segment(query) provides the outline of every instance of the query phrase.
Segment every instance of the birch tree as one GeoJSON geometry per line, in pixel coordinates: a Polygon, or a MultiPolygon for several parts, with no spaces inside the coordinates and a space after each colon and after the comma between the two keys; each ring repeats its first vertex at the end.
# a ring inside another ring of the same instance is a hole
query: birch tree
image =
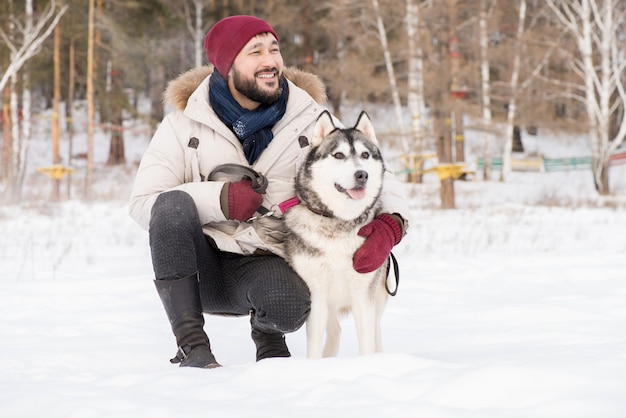
{"type": "Polygon", "coordinates": [[[205,1],[201,0],[192,0],[193,10],[194,8],[193,17],[187,2],[184,3],[184,7],[185,19],[187,24],[187,28],[190,33],[193,40],[194,50],[194,63],[195,67],[199,67],[203,64],[204,51],[203,42],[205,33],[207,29],[206,25],[203,24],[202,17],[205,1]]]}
{"type": "Polygon", "coordinates": [[[484,167],[483,178],[488,181],[491,177],[491,150],[492,134],[489,132],[492,120],[491,105],[490,82],[490,69],[488,55],[488,49],[489,41],[487,29],[488,9],[487,0],[480,0],[479,7],[479,37],[480,53],[481,93],[482,99],[481,103],[482,117],[482,122],[484,130],[484,140],[483,145],[484,167]]]}
{"type": "Polygon", "coordinates": [[[566,27],[576,44],[578,53],[572,59],[570,64],[575,72],[581,77],[580,94],[576,96],[585,106],[592,157],[592,170],[594,182],[598,193],[602,195],[609,195],[609,160],[611,153],[621,145],[626,135],[626,90],[624,84],[624,78],[626,74],[626,61],[620,39],[626,29],[626,11],[622,0],[582,0],[573,2],[562,0],[546,0],[547,4],[561,24],[566,27]],[[612,136],[610,126],[613,119],[618,127],[612,136]]]}
{"type": "MultiPolygon", "coordinates": [[[[407,105],[411,122],[410,126],[413,142],[410,148],[411,152],[421,154],[424,150],[425,129],[423,120],[425,107],[424,98],[423,63],[423,51],[419,35],[420,19],[419,0],[406,0],[407,9],[406,22],[408,42],[408,82],[407,105]]],[[[410,178],[415,181],[422,176],[415,173],[411,173],[410,178]]]]}
{"type": "Polygon", "coordinates": [[[513,145],[514,125],[515,117],[517,110],[517,93],[521,59],[522,39],[524,32],[524,24],[526,16],[526,0],[519,0],[518,21],[518,25],[515,42],[514,55],[510,83],[510,97],[508,105],[505,132],[505,138],[502,153],[502,164],[500,177],[500,181],[506,181],[507,176],[511,170],[511,156],[513,145]]]}

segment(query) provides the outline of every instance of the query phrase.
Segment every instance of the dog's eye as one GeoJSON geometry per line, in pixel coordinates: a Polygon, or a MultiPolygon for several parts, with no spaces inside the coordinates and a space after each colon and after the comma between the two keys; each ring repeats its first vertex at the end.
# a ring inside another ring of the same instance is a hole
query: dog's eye
{"type": "Polygon", "coordinates": [[[341,152],[336,152],[338,153],[333,154],[333,157],[340,160],[345,159],[345,155],[341,152]]]}
{"type": "Polygon", "coordinates": [[[361,158],[366,159],[368,159],[370,157],[370,153],[366,151],[361,154],[361,158]]]}

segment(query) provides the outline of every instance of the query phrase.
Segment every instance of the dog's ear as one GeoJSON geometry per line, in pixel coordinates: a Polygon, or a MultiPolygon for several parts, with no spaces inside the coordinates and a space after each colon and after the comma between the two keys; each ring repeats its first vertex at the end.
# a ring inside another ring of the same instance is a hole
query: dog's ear
{"type": "Polygon", "coordinates": [[[362,111],[359,116],[355,125],[353,128],[363,133],[366,137],[369,140],[377,146],[378,146],[378,141],[376,137],[374,128],[370,118],[365,111],[362,111]]]}
{"type": "Polygon", "coordinates": [[[331,132],[336,129],[331,116],[328,111],[323,111],[318,118],[315,125],[312,139],[311,144],[313,147],[317,147],[327,135],[331,132]]]}

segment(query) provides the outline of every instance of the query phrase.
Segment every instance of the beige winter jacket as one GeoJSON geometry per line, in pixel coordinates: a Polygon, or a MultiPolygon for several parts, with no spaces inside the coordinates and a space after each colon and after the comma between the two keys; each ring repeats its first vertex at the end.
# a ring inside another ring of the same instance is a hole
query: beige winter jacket
{"type": "MultiPolygon", "coordinates": [[[[208,99],[208,88],[212,67],[200,67],[183,74],[169,84],[164,96],[165,102],[176,110],[166,116],[155,133],[138,169],[130,200],[130,214],[146,231],[149,226],[151,208],[160,193],[172,190],[182,190],[189,194],[196,204],[205,235],[210,236],[221,250],[243,254],[253,254],[258,250],[271,252],[279,255],[283,254],[284,223],[280,211],[275,212],[278,218],[267,217],[249,222],[226,220],[220,205],[220,193],[225,182],[241,180],[223,175],[212,181],[207,181],[207,177],[217,165],[233,163],[250,167],[244,155],[240,142],[231,130],[223,124],[210,106],[208,99]]],[[[294,181],[297,167],[304,158],[309,147],[300,145],[307,142],[298,139],[302,136],[310,138],[315,121],[324,109],[325,89],[321,81],[314,75],[293,69],[285,69],[289,84],[289,96],[285,115],[273,128],[274,138],[251,168],[267,177],[269,183],[264,198],[263,206],[270,209],[294,196],[294,181]]],[[[408,207],[400,185],[390,174],[384,186],[384,211],[408,217],[408,207]]]]}

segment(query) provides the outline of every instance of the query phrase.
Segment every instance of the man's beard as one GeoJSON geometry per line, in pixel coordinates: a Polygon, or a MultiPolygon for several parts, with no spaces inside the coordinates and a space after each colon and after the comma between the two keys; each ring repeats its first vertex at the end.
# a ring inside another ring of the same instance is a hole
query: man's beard
{"type": "MultiPolygon", "coordinates": [[[[283,92],[283,88],[282,88],[284,76],[283,74],[279,74],[278,80],[279,86],[275,91],[266,91],[259,88],[256,83],[256,74],[251,80],[241,75],[237,70],[233,68],[233,80],[235,89],[240,93],[252,101],[266,105],[270,105],[276,102],[281,96],[283,92]]],[[[275,67],[271,70],[278,72],[275,67]]]]}

